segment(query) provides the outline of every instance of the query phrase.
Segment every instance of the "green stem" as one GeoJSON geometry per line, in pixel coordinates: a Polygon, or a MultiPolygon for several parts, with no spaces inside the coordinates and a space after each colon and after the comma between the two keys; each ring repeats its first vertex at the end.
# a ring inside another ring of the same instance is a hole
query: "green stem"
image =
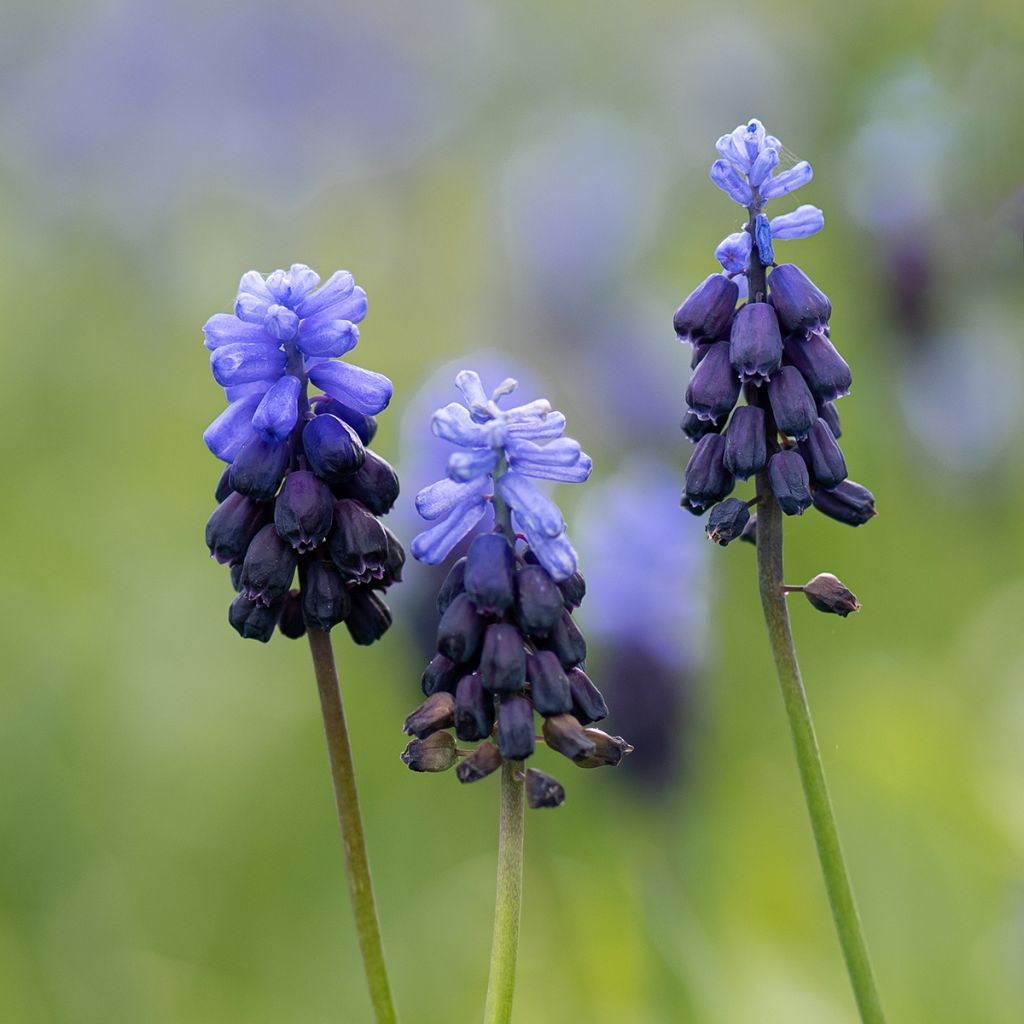
{"type": "Polygon", "coordinates": [[[484,1024],[507,1024],[511,1019],[521,912],[523,877],[524,809],[524,786],[521,777],[522,761],[507,761],[502,765],[499,825],[498,864],[494,928],[488,988],[484,1014],[484,1024]]]}
{"type": "Polygon", "coordinates": [[[396,1016],[388,979],[361,819],[351,751],[336,666],[328,632],[310,627],[307,632],[319,694],[338,815],[346,858],[349,891],[371,999],[378,1024],[394,1024],[396,1016]]]}
{"type": "Polygon", "coordinates": [[[842,850],[811,715],[802,681],[791,631],[783,585],[783,541],[782,512],[773,494],[766,470],[757,475],[758,507],[756,543],[760,594],[770,642],[796,752],[798,767],[830,904],[844,958],[862,1021],[866,1024],[884,1024],[884,1016],[842,850]]]}

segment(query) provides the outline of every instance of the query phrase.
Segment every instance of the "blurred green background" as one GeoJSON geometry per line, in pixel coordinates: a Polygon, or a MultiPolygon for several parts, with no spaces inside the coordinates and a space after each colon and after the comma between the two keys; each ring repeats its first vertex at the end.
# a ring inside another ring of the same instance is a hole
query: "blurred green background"
{"type": "MultiPolygon", "coordinates": [[[[201,542],[219,469],[199,435],[222,406],[199,334],[209,314],[230,309],[239,274],[305,261],[324,273],[348,267],[371,296],[356,361],[394,377],[397,397],[381,421],[379,450],[403,467],[401,413],[436,366],[485,346],[519,362],[566,414],[605,483],[640,453],[662,457],[678,479],[690,448],[678,429],[689,356],[671,337],[672,310],[714,266],[713,246],[738,225],[738,212],[706,179],[716,137],[755,115],[817,174],[798,199],[826,210],[824,235],[781,246],[833,299],[833,336],[855,370],[855,392],[840,404],[850,473],[877,493],[881,515],[860,531],[809,514],[786,530],[791,582],[833,570],[861,597],[863,612],[844,622],[792,605],[797,641],[878,979],[893,1022],[1017,1022],[1024,1018],[1024,703],[1020,291],[1024,188],[1022,8],[1013,2],[864,4],[525,3],[152,3],[26,4],[7,11],[0,47],[0,300],[4,313],[3,680],[0,703],[0,1017],[11,1024],[361,1022],[370,1018],[348,906],[315,693],[304,644],[241,642],[225,622],[231,584],[201,542]]],[[[697,519],[672,511],[695,551],[694,579],[670,581],[693,621],[689,700],[669,785],[647,787],[633,768],[585,774],[537,755],[568,787],[564,809],[530,814],[517,1022],[851,1024],[855,1015],[831,925],[756,601],[752,549],[709,550],[697,519]]],[[[416,701],[423,656],[412,599],[396,596],[396,627],[370,650],[336,637],[383,925],[399,1007],[416,1024],[478,1019],[484,994],[493,889],[497,786],[406,772],[400,722],[416,701]]],[[[592,675],[622,699],[645,673],[605,680],[615,647],[593,635],[592,675]]],[[[587,502],[588,487],[559,490],[570,520],[587,502]]],[[[408,541],[412,487],[393,518],[408,541]]],[[[423,591],[422,567],[409,567],[410,595],[423,591]]],[[[409,467],[407,479],[436,476],[439,465],[409,467]]]]}

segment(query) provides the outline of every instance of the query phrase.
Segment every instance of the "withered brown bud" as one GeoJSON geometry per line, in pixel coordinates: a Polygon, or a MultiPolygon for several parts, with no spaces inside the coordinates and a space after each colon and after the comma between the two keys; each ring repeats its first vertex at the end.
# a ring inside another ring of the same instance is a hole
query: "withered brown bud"
{"type": "Polygon", "coordinates": [[[532,809],[546,807],[552,808],[560,806],[564,802],[565,794],[563,786],[551,776],[536,769],[531,768],[526,771],[525,786],[528,806],[532,809]]]}
{"type": "Polygon", "coordinates": [[[415,739],[410,742],[401,756],[402,761],[412,770],[418,772],[437,772],[446,771],[454,765],[457,759],[455,739],[449,732],[436,732],[423,739],[415,739]]]}
{"type": "Polygon", "coordinates": [[[593,768],[603,766],[617,766],[625,756],[633,752],[634,747],[619,736],[611,736],[601,730],[589,728],[584,730],[585,736],[594,744],[595,752],[590,756],[577,762],[582,768],[593,768]]]}
{"type": "Polygon", "coordinates": [[[808,600],[817,610],[846,617],[849,613],[858,611],[861,606],[854,594],[844,586],[840,580],[832,574],[824,573],[816,576],[804,586],[803,591],[808,600]]]}
{"type": "Polygon", "coordinates": [[[545,741],[550,748],[578,763],[596,754],[596,745],[587,735],[581,724],[574,715],[568,713],[551,716],[544,720],[543,733],[545,741]]]}
{"type": "Polygon", "coordinates": [[[407,734],[423,739],[441,729],[448,728],[454,724],[455,697],[448,691],[438,691],[431,695],[413,712],[406,719],[403,728],[407,734]]]}
{"type": "Polygon", "coordinates": [[[501,765],[503,760],[498,747],[493,743],[488,741],[481,744],[469,755],[456,766],[456,775],[461,783],[469,783],[477,781],[496,771],[501,765]]]}

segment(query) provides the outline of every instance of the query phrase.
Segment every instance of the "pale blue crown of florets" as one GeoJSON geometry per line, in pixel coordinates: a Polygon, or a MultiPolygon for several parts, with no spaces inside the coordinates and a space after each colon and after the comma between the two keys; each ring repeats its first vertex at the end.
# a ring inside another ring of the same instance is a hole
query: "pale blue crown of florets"
{"type": "Polygon", "coordinates": [[[777,170],[783,146],[777,138],[766,134],[761,121],[753,119],[719,138],[715,146],[722,158],[713,163],[710,173],[711,180],[733,200],[755,214],[755,239],[745,229],[727,236],[717,247],[715,255],[727,273],[738,274],[746,269],[752,245],[756,243],[761,263],[767,267],[774,262],[773,241],[804,238],[819,232],[825,223],[822,211],[813,205],[802,205],[792,212],[769,219],[762,212],[767,201],[787,194],[808,183],[813,175],[810,165],[804,160],[783,171],[777,170]]]}
{"type": "Polygon", "coordinates": [[[476,371],[463,370],[454,381],[465,403],[452,403],[437,411],[430,422],[434,434],[462,448],[450,456],[445,478],[421,490],[416,498],[416,509],[425,520],[438,522],[412,540],[411,551],[419,561],[438,565],[477,524],[496,495],[510,507],[514,527],[521,532],[541,565],[557,580],[566,579],[576,571],[576,554],[566,535],[566,523],[557,505],[529,479],[535,478],[566,482],[584,482],[592,471],[592,461],[575,440],[563,437],[566,419],[544,399],[502,410],[498,403],[518,386],[514,379],[507,379],[488,396],[476,371]]]}
{"type": "Polygon", "coordinates": [[[375,415],[389,404],[393,386],[387,377],[335,359],[354,349],[360,336],[357,325],[367,314],[367,297],[348,271],[336,271],[320,288],[320,276],[304,264],[293,264],[288,271],[278,269],[265,277],[255,270],[242,275],[233,314],[215,314],[204,324],[204,345],[211,350],[211,367],[215,380],[224,388],[229,407],[204,431],[204,441],[216,456],[230,463],[244,443],[256,434],[271,442],[285,441],[297,423],[308,381],[350,408],[366,415],[375,415]]]}

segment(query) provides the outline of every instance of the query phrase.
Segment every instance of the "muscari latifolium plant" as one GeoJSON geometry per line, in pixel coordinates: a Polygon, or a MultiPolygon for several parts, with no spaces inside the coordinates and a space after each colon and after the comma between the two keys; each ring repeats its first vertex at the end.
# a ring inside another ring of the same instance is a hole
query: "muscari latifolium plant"
{"type": "Polygon", "coordinates": [[[376,1018],[381,1023],[395,1020],[363,837],[351,756],[329,631],[343,621],[356,644],[372,644],[390,627],[392,617],[380,593],[399,580],[405,556],[400,542],[378,519],[392,508],[400,487],[392,467],[369,448],[376,432],[376,416],[391,402],[392,384],[385,376],[339,360],[357,345],[367,306],[365,293],[347,271],[337,271],[325,283],[307,266],[297,264],[264,277],[253,270],[242,276],[233,314],[214,314],[203,327],[212,371],[229,404],[202,436],[213,454],[228,464],[215,491],[218,504],[206,527],[206,540],[214,559],[228,565],[237,595],[229,608],[229,623],[243,637],[268,642],[276,629],[289,638],[308,637],[320,697],[355,918],[376,1018]],[[324,392],[309,397],[310,383],[324,392]]]}
{"type": "Polygon", "coordinates": [[[695,446],[686,469],[682,506],[699,515],[710,509],[705,531],[720,546],[742,537],[756,544],[761,600],[829,900],[858,1007],[864,1024],[880,1024],[884,1018],[839,839],[789,624],[785,594],[801,591],[816,609],[845,616],[860,607],[855,597],[833,574],[821,573],[803,586],[787,586],[783,579],[782,516],[798,516],[811,506],[842,523],[858,527],[875,515],[875,499],[866,488],[850,480],[839,444],[840,424],[834,402],[851,390],[851,370],[830,340],[831,303],[797,265],[775,263],[775,242],[808,237],[823,228],[823,212],[808,204],[769,220],[765,205],[808,183],[813,174],[806,160],[782,170],[783,146],[754,119],[717,140],[720,157],[711,167],[711,180],[747,213],[742,229],[726,237],[715,251],[724,271],[709,276],[682,304],[673,318],[677,337],[693,345],[693,374],[687,389],[683,431],[695,446]],[[737,481],[756,476],[756,494],[749,500],[729,497],[737,481]],[[756,521],[748,512],[756,504],[756,521]]]}

